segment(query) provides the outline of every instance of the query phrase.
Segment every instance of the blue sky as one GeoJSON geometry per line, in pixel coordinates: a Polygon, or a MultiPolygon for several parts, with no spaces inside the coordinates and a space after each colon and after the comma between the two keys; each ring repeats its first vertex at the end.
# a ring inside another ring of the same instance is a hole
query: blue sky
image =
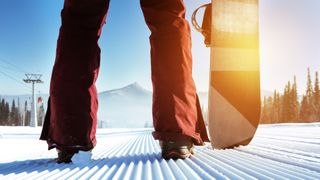
{"type": "MultiPolygon", "coordinates": [[[[287,81],[293,79],[293,75],[297,76],[299,92],[304,94],[306,70],[309,65],[312,72],[320,69],[320,20],[320,0],[260,0],[260,27],[261,77],[262,89],[269,90],[277,89],[282,90],[287,81]]],[[[63,4],[63,0],[30,0],[26,1],[16,0],[0,0],[0,94],[30,94],[30,85],[26,85],[22,81],[25,72],[43,74],[44,84],[37,85],[37,92],[48,93],[51,71],[55,56],[56,43],[60,22],[60,11],[63,4]]],[[[97,85],[99,91],[122,87],[131,83],[137,82],[147,89],[151,90],[150,70],[149,39],[150,33],[144,21],[138,0],[111,0],[107,21],[101,38],[99,42],[102,50],[101,69],[97,85]]],[[[202,36],[192,29],[194,68],[193,72],[198,91],[207,91],[208,87],[209,61],[209,49],[204,46],[202,36]]],[[[210,1],[204,0],[186,0],[187,14],[187,19],[191,18],[191,14],[196,7],[210,1]]]]}

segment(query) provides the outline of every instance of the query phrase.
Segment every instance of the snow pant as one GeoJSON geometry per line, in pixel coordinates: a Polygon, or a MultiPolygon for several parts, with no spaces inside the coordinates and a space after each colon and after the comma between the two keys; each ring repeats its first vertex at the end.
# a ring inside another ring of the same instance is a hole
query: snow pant
{"type": "MultiPolygon", "coordinates": [[[[98,45],[98,40],[101,33],[101,29],[105,21],[110,0],[65,0],[64,7],[61,13],[62,21],[57,46],[56,58],[52,74],[50,88],[50,97],[44,125],[40,139],[47,141],[50,149],[55,147],[59,149],[68,151],[77,150],[91,150],[96,144],[97,109],[98,105],[97,92],[95,84],[99,72],[100,54],[100,49],[98,45]]],[[[184,140],[189,138],[193,140],[196,145],[201,145],[208,139],[192,75],[192,62],[190,29],[185,17],[185,9],[183,0],[141,0],[141,5],[145,20],[151,32],[150,40],[151,46],[151,56],[153,92],[153,122],[155,130],[153,134],[155,139],[170,141],[184,140]]]]}

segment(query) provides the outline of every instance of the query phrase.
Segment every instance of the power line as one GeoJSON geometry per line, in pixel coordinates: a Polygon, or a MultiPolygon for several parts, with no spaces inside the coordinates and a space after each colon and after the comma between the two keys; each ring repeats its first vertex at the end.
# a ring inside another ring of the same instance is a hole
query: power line
{"type": "Polygon", "coordinates": [[[9,72],[10,70],[10,72],[23,74],[23,72],[16,70],[8,66],[0,64],[0,69],[1,67],[3,71],[5,71],[9,72]]]}
{"type": "Polygon", "coordinates": [[[0,73],[14,81],[15,81],[20,84],[24,86],[29,92],[31,89],[31,88],[19,80],[10,75],[9,74],[11,73],[8,74],[8,71],[19,73],[21,73],[25,74],[27,72],[25,71],[21,68],[14,64],[8,61],[3,58],[0,57],[0,62],[6,63],[1,65],[0,66],[0,67],[4,68],[3,69],[2,72],[0,69],[0,73]],[[10,66],[11,68],[8,67],[10,66]],[[6,71],[7,71],[7,72],[3,72],[6,71]]]}
{"type": "Polygon", "coordinates": [[[31,90],[31,88],[25,84],[18,80],[8,74],[4,72],[0,71],[0,73],[13,80],[24,86],[26,88],[28,88],[28,90],[31,90]]]}
{"type": "Polygon", "coordinates": [[[13,67],[19,71],[23,73],[26,73],[26,71],[25,71],[16,65],[2,58],[0,58],[0,62],[1,61],[13,67]]]}

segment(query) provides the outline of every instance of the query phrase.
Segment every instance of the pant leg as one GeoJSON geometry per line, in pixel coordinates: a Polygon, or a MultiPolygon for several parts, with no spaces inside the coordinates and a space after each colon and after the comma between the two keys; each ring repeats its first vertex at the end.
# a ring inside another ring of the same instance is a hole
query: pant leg
{"type": "Polygon", "coordinates": [[[98,45],[98,41],[105,19],[109,4],[109,0],[65,0],[63,9],[61,13],[62,23],[59,34],[57,46],[56,58],[52,74],[50,88],[50,105],[48,109],[42,133],[40,139],[47,140],[50,149],[56,147],[62,150],[90,150],[95,146],[96,142],[95,136],[97,123],[97,112],[98,104],[97,93],[95,85],[99,70],[100,58],[100,49],[98,45]]]}
{"type": "Polygon", "coordinates": [[[185,8],[183,0],[142,0],[140,1],[145,20],[151,32],[150,40],[151,48],[151,57],[153,92],[153,120],[155,131],[153,135],[155,139],[166,140],[180,140],[188,138],[192,138],[195,144],[199,145],[203,144],[203,141],[208,141],[208,139],[202,115],[199,101],[197,96],[194,82],[192,76],[192,62],[191,45],[190,28],[188,23],[185,19],[185,8]]]}

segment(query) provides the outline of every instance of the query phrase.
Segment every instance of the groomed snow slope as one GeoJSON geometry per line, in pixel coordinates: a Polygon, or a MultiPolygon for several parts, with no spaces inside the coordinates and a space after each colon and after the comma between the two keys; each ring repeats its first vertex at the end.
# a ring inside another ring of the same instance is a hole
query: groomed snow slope
{"type": "Polygon", "coordinates": [[[320,179],[320,123],[314,123],[312,124],[290,124],[268,125],[260,126],[256,135],[253,141],[249,146],[226,150],[212,150],[211,145],[196,148],[196,154],[189,159],[183,160],[165,160],[161,159],[160,150],[157,141],[154,141],[151,135],[151,129],[129,130],[114,130],[102,129],[98,130],[98,144],[93,153],[92,160],[86,163],[70,164],[58,164],[54,163],[53,159],[56,155],[55,151],[46,151],[46,144],[36,140],[41,129],[15,128],[0,127],[0,144],[1,148],[0,161],[0,179],[110,179],[208,179],[320,179]]]}

